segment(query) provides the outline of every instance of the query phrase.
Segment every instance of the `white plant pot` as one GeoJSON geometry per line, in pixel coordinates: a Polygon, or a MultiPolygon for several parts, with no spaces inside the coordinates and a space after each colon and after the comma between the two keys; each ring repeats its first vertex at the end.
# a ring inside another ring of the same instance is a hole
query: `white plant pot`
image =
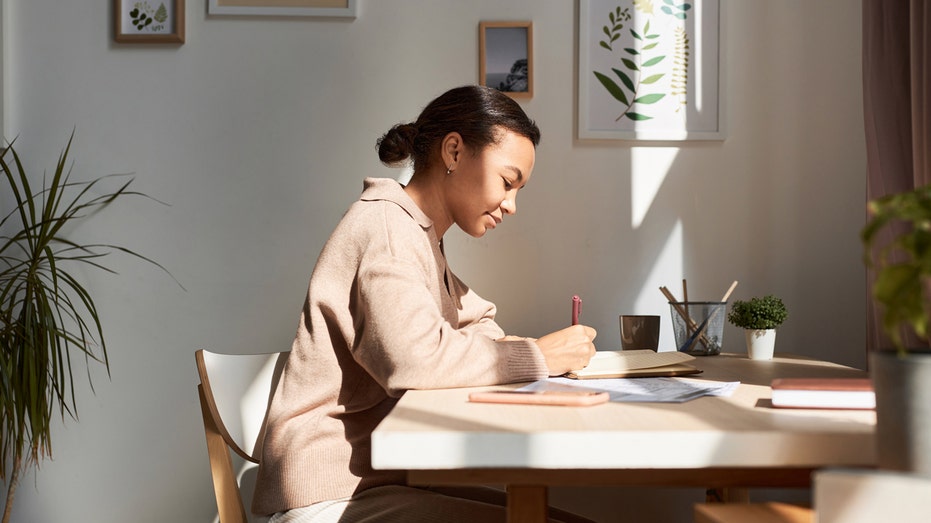
{"type": "Polygon", "coordinates": [[[770,360],[773,358],[776,335],[776,329],[757,330],[747,329],[745,331],[746,342],[749,358],[755,360],[770,360]]]}

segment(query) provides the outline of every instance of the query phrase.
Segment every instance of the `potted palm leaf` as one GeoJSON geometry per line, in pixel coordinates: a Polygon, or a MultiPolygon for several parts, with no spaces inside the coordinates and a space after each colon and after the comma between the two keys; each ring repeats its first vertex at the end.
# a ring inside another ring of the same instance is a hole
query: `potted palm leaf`
{"type": "Polygon", "coordinates": [[[50,434],[52,415],[77,419],[72,362],[82,360],[102,365],[109,371],[107,351],[101,320],[90,290],[81,283],[72,269],[89,267],[111,272],[104,264],[104,257],[116,252],[124,253],[151,263],[164,270],[159,264],[132,251],[112,244],[80,244],[68,238],[64,232],[119,198],[147,196],[129,189],[134,179],[105,176],[85,182],[71,181],[69,154],[74,136],[73,132],[51,177],[43,176],[40,187],[32,187],[38,180],[28,175],[12,143],[0,155],[2,200],[14,203],[14,208],[0,220],[0,439],[0,478],[5,484],[7,492],[2,522],[9,522],[16,489],[22,472],[52,454],[50,434]]]}
{"type": "Polygon", "coordinates": [[[931,404],[927,400],[931,395],[931,351],[928,344],[929,326],[931,322],[931,184],[906,192],[886,196],[869,202],[868,207],[870,217],[860,236],[865,249],[865,262],[874,272],[872,298],[881,311],[882,329],[892,343],[870,353],[870,373],[874,383],[877,414],[877,454],[879,468],[908,471],[931,476],[931,404]]]}

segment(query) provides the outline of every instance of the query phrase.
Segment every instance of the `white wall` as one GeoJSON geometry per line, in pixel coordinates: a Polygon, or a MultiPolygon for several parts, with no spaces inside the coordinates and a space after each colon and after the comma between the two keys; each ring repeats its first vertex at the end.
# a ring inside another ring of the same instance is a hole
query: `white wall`
{"type": "MultiPolygon", "coordinates": [[[[114,257],[120,276],[89,274],[108,336],[112,378],[94,367],[96,394],[79,385],[79,422],[68,421],[54,433],[54,458],[23,480],[16,503],[14,521],[210,521],[215,511],[195,388],[192,351],[200,347],[232,352],[288,348],[315,256],[347,205],[358,196],[364,176],[397,176],[378,163],[374,141],[394,123],[415,118],[425,103],[448,87],[477,81],[478,23],[482,20],[533,20],[536,95],[522,104],[543,129],[533,181],[518,199],[519,213],[485,238],[474,240],[457,231],[447,235],[450,262],[463,279],[499,306],[501,323],[514,334],[538,335],[568,323],[570,295],[584,296],[584,320],[599,329],[598,347],[617,348],[619,313],[661,313],[664,344],[671,344],[669,311],[657,286],[677,288],[686,276],[692,299],[718,299],[733,279],[741,281],[733,299],[774,292],[786,301],[791,316],[779,333],[778,349],[864,366],[865,289],[858,234],[864,218],[865,153],[862,122],[859,5],[845,0],[730,1],[725,4],[727,141],[720,143],[681,143],[667,149],[613,141],[576,140],[577,3],[565,0],[361,0],[357,20],[207,17],[204,0],[187,0],[186,42],[181,46],[116,45],[111,38],[111,1],[5,0],[5,129],[37,175],[53,166],[73,127],[75,177],[135,171],[137,188],[170,204],[120,203],[75,232],[83,238],[126,245],[158,260],[187,288],[184,292],[162,273],[144,264],[114,257]]],[[[666,495],[635,495],[630,500],[687,516],[689,494],[671,508],[666,495]]],[[[743,351],[742,334],[728,325],[725,351],[743,351]]],[[[608,504],[600,518],[613,521],[624,511],[608,504]]]]}

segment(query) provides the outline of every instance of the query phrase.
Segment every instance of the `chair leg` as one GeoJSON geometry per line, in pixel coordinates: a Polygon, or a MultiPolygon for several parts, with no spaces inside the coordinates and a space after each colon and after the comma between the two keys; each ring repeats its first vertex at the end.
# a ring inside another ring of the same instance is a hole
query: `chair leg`
{"type": "Polygon", "coordinates": [[[548,521],[548,492],[545,486],[508,485],[507,490],[507,523],[535,523],[548,521]]]}
{"type": "Polygon", "coordinates": [[[225,523],[248,523],[241,495],[234,471],[228,447],[209,413],[202,385],[198,385],[198,389],[209,457],[220,522],[225,523]]]}
{"type": "Polygon", "coordinates": [[[739,487],[730,487],[728,488],[710,488],[706,489],[706,502],[711,503],[748,503],[750,502],[748,489],[739,487]]]}

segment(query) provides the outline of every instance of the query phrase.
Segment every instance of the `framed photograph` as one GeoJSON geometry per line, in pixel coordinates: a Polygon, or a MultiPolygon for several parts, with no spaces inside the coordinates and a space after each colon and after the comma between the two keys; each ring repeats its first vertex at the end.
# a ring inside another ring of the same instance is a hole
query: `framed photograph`
{"type": "Polygon", "coordinates": [[[532,22],[490,22],[480,22],[480,60],[479,85],[493,87],[515,98],[533,96],[533,51],[532,22]]]}
{"type": "Polygon", "coordinates": [[[357,0],[208,0],[208,14],[227,15],[280,16],[303,16],[355,18],[357,13],[357,0]]]}
{"type": "Polygon", "coordinates": [[[720,0],[656,0],[652,3],[629,0],[580,0],[579,30],[578,125],[579,138],[668,141],[689,140],[721,140],[725,139],[723,101],[723,65],[720,0]]]}
{"type": "Polygon", "coordinates": [[[114,0],[113,12],[115,27],[114,39],[118,42],[125,43],[184,43],[185,0],[114,0]]]}

